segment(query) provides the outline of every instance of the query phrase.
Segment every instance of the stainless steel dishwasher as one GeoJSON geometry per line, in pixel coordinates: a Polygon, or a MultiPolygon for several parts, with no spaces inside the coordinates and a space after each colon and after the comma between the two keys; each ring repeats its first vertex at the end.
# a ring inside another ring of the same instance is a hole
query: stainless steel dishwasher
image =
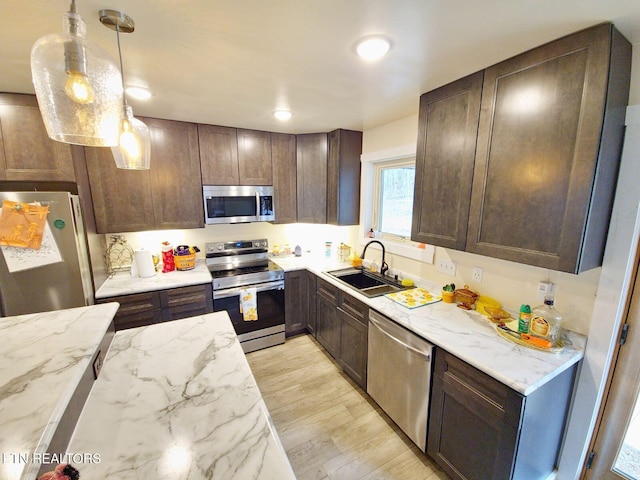
{"type": "Polygon", "coordinates": [[[367,392],[387,414],[424,453],[426,448],[426,441],[433,345],[387,318],[372,310],[369,315],[367,392]]]}

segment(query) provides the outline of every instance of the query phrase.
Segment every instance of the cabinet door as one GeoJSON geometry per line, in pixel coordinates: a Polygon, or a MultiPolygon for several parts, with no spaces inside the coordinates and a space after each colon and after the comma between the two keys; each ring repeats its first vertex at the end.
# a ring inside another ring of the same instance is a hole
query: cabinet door
{"type": "Polygon", "coordinates": [[[198,124],[198,138],[201,162],[202,182],[205,185],[240,185],[238,165],[238,156],[237,133],[235,128],[198,124]]]}
{"type": "Polygon", "coordinates": [[[204,227],[204,215],[197,126],[191,123],[146,118],[142,120],[149,126],[151,138],[151,166],[150,171],[155,229],[183,229],[204,227]]]}
{"type": "MultiPolygon", "coordinates": [[[[442,350],[438,348],[435,353],[435,369],[432,388],[427,447],[427,452],[453,479],[468,480],[504,480],[512,478],[520,423],[524,406],[524,398],[504,385],[442,350]]],[[[523,455],[531,455],[535,452],[523,452],[523,455]]]]}
{"type": "Polygon", "coordinates": [[[317,279],[316,275],[308,271],[307,270],[308,282],[308,300],[309,298],[308,305],[307,323],[306,325],[307,331],[315,337],[316,337],[317,311],[316,297],[317,285],[317,279]]]}
{"type": "MultiPolygon", "coordinates": [[[[113,233],[148,230],[155,229],[153,202],[151,188],[150,170],[126,170],[117,168],[110,148],[85,147],[85,155],[97,232],[102,233],[113,233]]],[[[151,169],[158,168],[152,162],[151,169]]]]}
{"type": "Polygon", "coordinates": [[[319,343],[335,358],[339,358],[340,352],[341,322],[336,304],[319,293],[316,298],[316,304],[317,306],[316,337],[319,343]]]}
{"type": "Polygon", "coordinates": [[[482,71],[420,96],[418,143],[416,157],[414,201],[411,240],[461,250],[465,248],[479,113],[483,80],[482,71]]]}
{"type": "Polygon", "coordinates": [[[338,309],[341,323],[340,356],[338,362],[348,375],[359,385],[366,390],[367,361],[368,343],[368,307],[364,304],[345,294],[341,305],[338,309]]]}
{"type": "Polygon", "coordinates": [[[271,137],[269,132],[241,129],[237,129],[238,155],[239,185],[273,185],[272,166],[271,137]]]}
{"type": "Polygon", "coordinates": [[[339,129],[328,134],[327,194],[327,223],[337,225],[357,225],[359,221],[360,195],[360,157],[362,153],[362,132],[339,129]]]}
{"type": "Polygon", "coordinates": [[[297,136],[297,188],[298,222],[305,223],[326,223],[327,213],[327,134],[305,134],[297,136]]]}
{"type": "Polygon", "coordinates": [[[308,306],[309,298],[308,278],[306,270],[298,270],[285,273],[285,334],[289,336],[301,333],[305,330],[307,323],[308,306]]]}
{"type": "Polygon", "coordinates": [[[297,187],[296,142],[296,136],[288,134],[271,133],[271,145],[273,172],[275,223],[280,224],[293,223],[297,222],[297,187]]]}
{"type": "Polygon", "coordinates": [[[38,106],[36,97],[32,95],[10,94],[0,94],[0,180],[21,181],[76,181],[71,150],[71,145],[51,140],[48,136],[38,106]]]}
{"type": "Polygon", "coordinates": [[[213,305],[212,284],[202,284],[165,290],[160,292],[160,302],[162,309],[162,318],[164,321],[180,319],[213,312],[213,305]]]}
{"type": "Polygon", "coordinates": [[[597,165],[609,78],[617,82],[618,75],[609,73],[612,25],[602,25],[561,39],[486,69],[479,128],[467,245],[467,251],[573,273],[578,271],[584,236],[593,223],[604,222],[605,234],[609,218],[607,213],[592,222],[586,218],[590,208],[601,201],[591,195],[597,168],[603,168],[611,178],[603,193],[612,198],[619,155],[597,165]]]}

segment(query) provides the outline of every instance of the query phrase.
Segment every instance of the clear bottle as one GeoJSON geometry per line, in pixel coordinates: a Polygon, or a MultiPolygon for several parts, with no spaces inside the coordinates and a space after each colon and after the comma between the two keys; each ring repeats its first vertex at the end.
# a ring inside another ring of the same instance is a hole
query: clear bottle
{"type": "Polygon", "coordinates": [[[544,304],[534,308],[532,312],[529,333],[532,335],[549,340],[555,346],[558,342],[560,327],[562,320],[562,316],[554,307],[554,296],[545,296],[544,304]]]}

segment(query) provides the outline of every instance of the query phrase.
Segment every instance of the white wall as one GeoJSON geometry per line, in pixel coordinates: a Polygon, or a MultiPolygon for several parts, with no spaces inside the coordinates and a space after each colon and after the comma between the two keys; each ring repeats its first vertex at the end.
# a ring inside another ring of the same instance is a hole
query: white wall
{"type": "Polygon", "coordinates": [[[357,226],[340,227],[329,225],[303,224],[275,225],[265,222],[227,225],[209,225],[202,229],[170,230],[127,233],[122,234],[133,249],[144,248],[154,253],[159,253],[161,241],[168,241],[175,246],[182,245],[197,246],[202,250],[198,257],[204,257],[205,242],[244,240],[267,238],[270,246],[277,244],[282,248],[287,242],[293,248],[297,245],[301,246],[304,254],[322,255],[325,247],[325,241],[332,241],[334,246],[334,256],[336,246],[343,242],[351,246],[356,245],[357,226]]]}

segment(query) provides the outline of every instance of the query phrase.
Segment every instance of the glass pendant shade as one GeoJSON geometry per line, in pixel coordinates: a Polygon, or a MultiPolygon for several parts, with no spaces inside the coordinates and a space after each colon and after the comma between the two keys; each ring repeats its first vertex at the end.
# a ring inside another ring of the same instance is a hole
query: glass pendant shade
{"type": "Polygon", "coordinates": [[[148,127],[141,121],[133,117],[131,106],[125,105],[125,117],[122,123],[118,146],[112,147],[112,152],[117,168],[124,169],[144,170],[150,168],[150,135],[148,127]]]}
{"type": "MultiPolygon", "coordinates": [[[[64,33],[47,35],[36,41],[32,48],[31,55],[32,78],[39,106],[48,135],[54,140],[66,143],[90,146],[114,146],[118,144],[120,127],[123,120],[123,110],[122,106],[123,92],[120,72],[116,63],[103,48],[85,39],[85,24],[76,12],[70,11],[64,15],[64,33]]],[[[72,2],[72,11],[76,7],[72,2]]]]}

